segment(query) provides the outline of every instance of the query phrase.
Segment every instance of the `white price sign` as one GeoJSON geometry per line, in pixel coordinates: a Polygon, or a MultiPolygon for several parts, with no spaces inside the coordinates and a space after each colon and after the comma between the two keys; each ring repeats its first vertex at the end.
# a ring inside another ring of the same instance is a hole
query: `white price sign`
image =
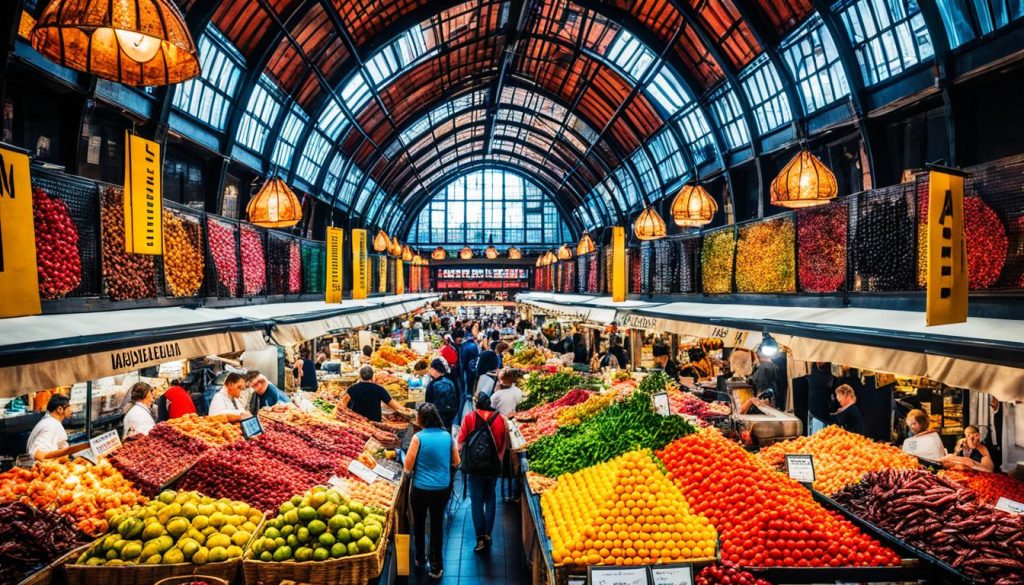
{"type": "Polygon", "coordinates": [[[393,483],[399,478],[402,472],[402,467],[396,462],[384,459],[376,459],[377,466],[373,470],[377,475],[386,480],[393,483]]]}
{"type": "Polygon", "coordinates": [[[360,479],[369,484],[371,484],[378,479],[378,475],[372,470],[358,460],[353,460],[348,467],[348,471],[360,479]]]}
{"type": "Polygon", "coordinates": [[[814,465],[812,455],[808,454],[786,454],[785,458],[788,476],[792,479],[802,483],[813,483],[815,479],[814,465]]]}
{"type": "Polygon", "coordinates": [[[996,504],[996,509],[1015,514],[1024,514],[1024,503],[1012,500],[1004,497],[1000,497],[996,504]]]}
{"type": "Polygon", "coordinates": [[[120,436],[116,430],[112,430],[89,440],[90,450],[97,461],[101,458],[118,449],[121,445],[120,436]]]}
{"type": "Polygon", "coordinates": [[[658,392],[652,395],[652,400],[655,412],[663,416],[667,416],[671,415],[670,402],[666,392],[658,392]]]}
{"type": "Polygon", "coordinates": [[[588,571],[589,583],[592,585],[648,585],[648,575],[646,567],[620,568],[589,567],[588,571]]]}
{"type": "Polygon", "coordinates": [[[686,565],[666,566],[651,566],[650,568],[653,585],[693,585],[693,570],[691,565],[687,564],[686,565]]]}
{"type": "Polygon", "coordinates": [[[586,577],[582,576],[570,576],[568,579],[568,585],[586,585],[586,577]]]}

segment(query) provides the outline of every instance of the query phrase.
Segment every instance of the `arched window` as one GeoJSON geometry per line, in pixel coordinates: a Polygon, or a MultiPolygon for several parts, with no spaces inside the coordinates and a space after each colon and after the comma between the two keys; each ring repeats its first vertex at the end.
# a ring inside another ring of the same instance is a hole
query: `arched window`
{"type": "Polygon", "coordinates": [[[549,247],[570,241],[571,235],[561,215],[547,194],[535,183],[519,174],[499,169],[483,169],[460,176],[438,191],[420,214],[413,226],[409,236],[409,242],[437,246],[485,245],[491,241],[496,245],[515,245],[519,247],[549,247]]]}

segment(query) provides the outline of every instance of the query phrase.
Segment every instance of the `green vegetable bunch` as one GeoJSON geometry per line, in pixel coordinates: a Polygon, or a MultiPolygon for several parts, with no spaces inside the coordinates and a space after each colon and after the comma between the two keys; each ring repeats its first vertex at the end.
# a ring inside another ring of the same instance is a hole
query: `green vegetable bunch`
{"type": "Polygon", "coordinates": [[[667,386],[672,380],[664,371],[658,370],[649,373],[639,384],[637,390],[649,396],[656,393],[661,392],[666,390],[667,386]]]}
{"type": "Polygon", "coordinates": [[[320,398],[316,398],[313,403],[314,407],[328,414],[333,414],[335,409],[335,404],[324,400],[320,398]]]}
{"type": "Polygon", "coordinates": [[[525,411],[535,406],[548,403],[558,399],[565,395],[568,391],[585,385],[586,377],[571,371],[560,371],[552,374],[531,375],[523,381],[523,388],[528,394],[525,400],[518,406],[518,410],[525,411]]]}
{"type": "Polygon", "coordinates": [[[656,450],[681,437],[694,433],[696,429],[680,416],[662,416],[653,412],[649,395],[638,391],[622,402],[612,405],[576,426],[562,427],[554,434],[542,438],[529,447],[528,454],[531,470],[550,477],[556,477],[604,462],[629,451],[646,448],[656,450]]]}

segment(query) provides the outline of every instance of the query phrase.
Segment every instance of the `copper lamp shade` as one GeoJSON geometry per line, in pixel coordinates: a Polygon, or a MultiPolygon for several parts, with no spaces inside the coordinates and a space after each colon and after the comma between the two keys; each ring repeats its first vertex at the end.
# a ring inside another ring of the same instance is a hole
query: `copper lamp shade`
{"type": "Polygon", "coordinates": [[[411,262],[413,258],[413,254],[411,250],[408,245],[404,245],[402,249],[401,259],[405,262],[411,262]]]}
{"type": "Polygon", "coordinates": [[[445,260],[447,257],[447,252],[439,245],[431,254],[431,258],[435,260],[445,260]]]}
{"type": "Polygon", "coordinates": [[[771,205],[793,208],[809,207],[827,203],[838,195],[838,187],[836,177],[828,167],[807,150],[803,150],[782,168],[779,174],[770,184],[771,205]]]}
{"type": "Polygon", "coordinates": [[[680,227],[699,227],[709,224],[713,219],[718,207],[714,199],[703,186],[687,184],[683,186],[672,202],[671,212],[676,225],[680,227]]]}
{"type": "Polygon", "coordinates": [[[589,234],[589,232],[584,232],[577,246],[577,255],[582,256],[596,251],[596,246],[593,240],[589,234]]]}
{"type": "Polygon", "coordinates": [[[545,255],[543,254],[539,256],[538,257],[536,261],[535,266],[539,268],[540,267],[544,266],[544,261],[545,255]]]}
{"type": "Polygon", "coordinates": [[[567,244],[563,244],[557,251],[557,260],[570,260],[572,257],[572,252],[567,244]]]}
{"type": "Polygon", "coordinates": [[[473,258],[473,253],[471,249],[467,246],[465,246],[459,251],[459,255],[460,259],[464,260],[468,260],[473,258]]]}
{"type": "Polygon", "coordinates": [[[492,245],[489,245],[485,252],[485,257],[492,260],[498,258],[499,254],[498,250],[492,245]]]}
{"type": "Polygon", "coordinates": [[[396,257],[400,257],[402,253],[402,245],[396,235],[391,241],[388,252],[392,256],[396,257]]]}
{"type": "Polygon", "coordinates": [[[548,266],[555,264],[558,261],[556,255],[550,251],[545,252],[545,265],[548,266]]]}
{"type": "Polygon", "coordinates": [[[373,241],[373,250],[379,253],[387,252],[390,246],[390,239],[384,230],[379,230],[373,241]]]}
{"type": "Polygon", "coordinates": [[[36,51],[60,65],[127,85],[138,86],[155,86],[179,83],[200,75],[200,65],[195,44],[176,5],[169,0],[52,0],[43,11],[31,34],[31,44],[36,51]]]}
{"type": "Polygon", "coordinates": [[[514,246],[511,246],[508,250],[508,258],[514,260],[518,260],[522,258],[522,252],[514,246]]]}
{"type": "Polygon", "coordinates": [[[640,214],[635,221],[633,226],[635,235],[638,239],[646,241],[659,239],[665,237],[666,233],[666,225],[656,210],[652,207],[646,207],[640,214]]]}
{"type": "Polygon", "coordinates": [[[271,228],[293,227],[302,219],[302,210],[301,205],[294,193],[280,177],[273,177],[265,182],[258,192],[249,202],[246,209],[249,222],[262,227],[271,228]]]}

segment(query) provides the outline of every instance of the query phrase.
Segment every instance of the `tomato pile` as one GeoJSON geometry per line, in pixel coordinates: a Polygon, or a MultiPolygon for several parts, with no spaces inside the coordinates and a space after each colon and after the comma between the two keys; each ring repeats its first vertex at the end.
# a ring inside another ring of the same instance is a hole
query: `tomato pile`
{"type": "Polygon", "coordinates": [[[745,566],[756,567],[786,566],[795,567],[883,566],[899,564],[900,558],[836,513],[825,509],[814,501],[810,492],[788,477],[777,472],[713,429],[706,429],[700,433],[679,439],[657,453],[695,512],[707,516],[720,533],[722,559],[745,566]]]}
{"type": "Polygon", "coordinates": [[[1000,498],[1004,497],[1014,501],[1024,501],[1024,483],[1008,475],[970,470],[944,470],[939,473],[940,476],[972,489],[982,502],[993,504],[997,503],[1000,498]]]}

